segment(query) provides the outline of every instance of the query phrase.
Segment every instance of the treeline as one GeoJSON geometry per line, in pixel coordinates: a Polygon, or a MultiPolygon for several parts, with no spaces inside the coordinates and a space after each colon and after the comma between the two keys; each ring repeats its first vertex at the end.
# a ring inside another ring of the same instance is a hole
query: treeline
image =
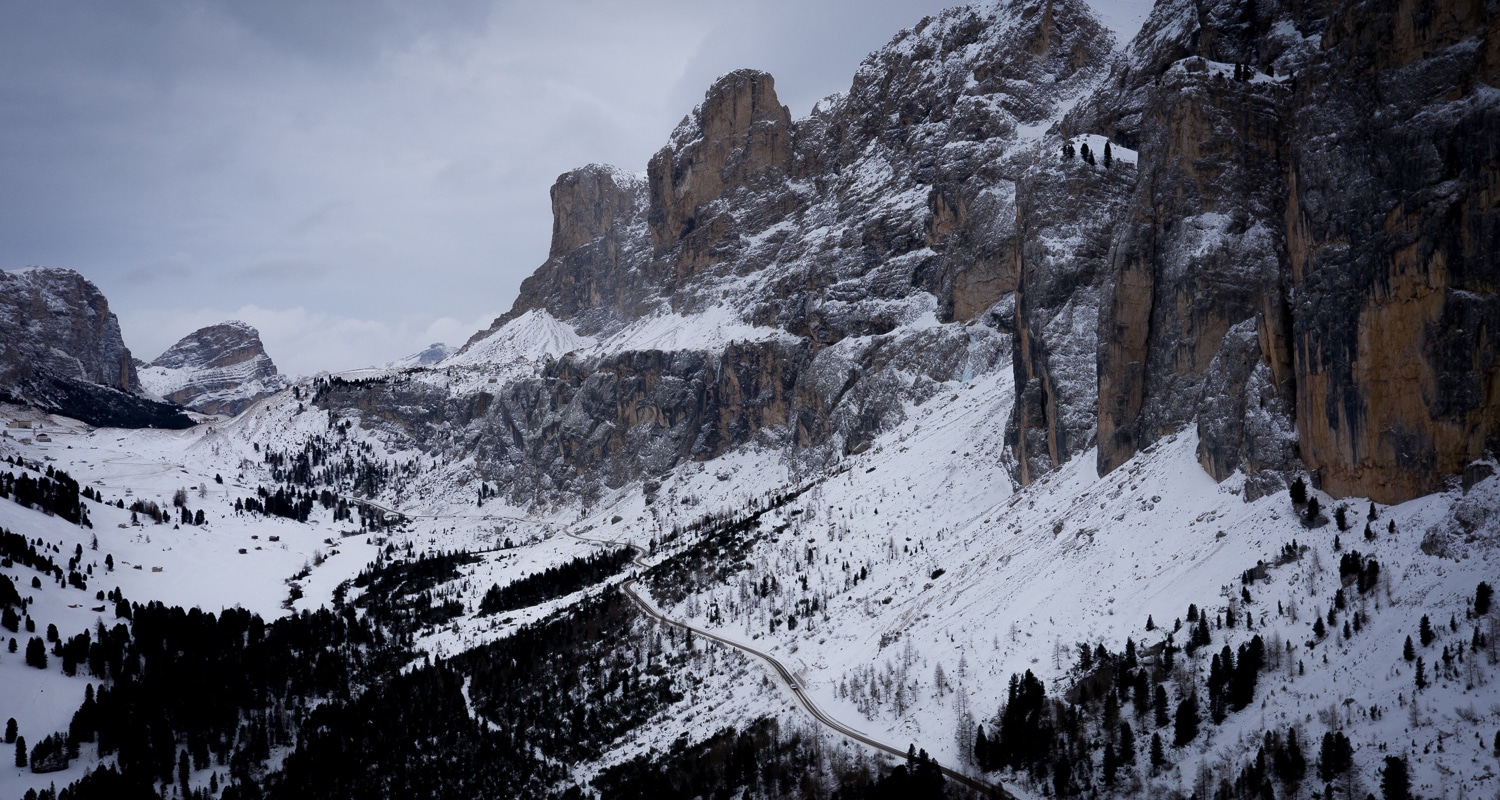
{"type": "Polygon", "coordinates": [[[76,758],[82,743],[95,742],[101,756],[114,756],[112,768],[93,773],[54,796],[71,798],[160,796],[173,784],[179,797],[210,796],[224,786],[224,797],[257,796],[272,748],[294,748],[302,738],[311,708],[355,695],[395,674],[410,657],[386,631],[348,606],[286,617],[270,623],[242,609],[227,609],[217,615],[196,609],[133,604],[111,591],[118,623],[55,641],[52,655],[61,656],[64,673],[88,675],[100,681],[97,691],[91,683],[65,734],[58,735],[64,758],[76,758]],[[211,770],[211,785],[186,785],[192,772],[211,770]]]}
{"type": "Polygon", "coordinates": [[[18,476],[10,471],[0,476],[0,498],[8,498],[21,505],[40,510],[84,527],[93,527],[82,501],[79,483],[64,471],[47,466],[44,477],[33,478],[29,473],[23,472],[18,476]]]}
{"type": "Polygon", "coordinates": [[[333,426],[339,437],[335,440],[324,436],[314,436],[303,442],[299,450],[285,452],[266,450],[263,455],[273,481],[307,489],[327,487],[366,497],[376,497],[396,478],[410,478],[418,473],[418,463],[413,459],[403,463],[373,459],[374,449],[369,443],[347,439],[348,421],[333,426]]]}
{"type": "MultiPolygon", "coordinates": [[[[1199,697],[1206,692],[1209,720],[1221,724],[1230,712],[1244,709],[1254,698],[1258,675],[1266,664],[1264,644],[1258,635],[1235,651],[1226,646],[1212,657],[1209,679],[1200,687],[1197,670],[1188,670],[1185,686],[1172,679],[1172,646],[1169,642],[1149,662],[1141,659],[1132,640],[1124,653],[1111,653],[1103,647],[1081,647],[1076,682],[1070,697],[1049,697],[1042,682],[1030,671],[1010,676],[1006,701],[988,732],[982,724],[976,733],[973,760],[984,770],[1007,770],[1027,776],[1059,798],[1113,790],[1139,765],[1154,775],[1169,764],[1169,747],[1180,748],[1197,738],[1204,719],[1199,697]]],[[[1258,797],[1262,795],[1229,794],[1223,798],[1258,797]]]]}
{"type": "Polygon", "coordinates": [[[630,547],[576,558],[562,565],[550,567],[539,573],[529,575],[504,587],[494,584],[482,598],[478,611],[480,615],[494,614],[535,605],[570,594],[619,573],[631,560],[634,552],[630,547]]]}
{"type": "MultiPolygon", "coordinates": [[[[467,797],[543,798],[555,796],[552,788],[568,776],[561,763],[536,757],[532,751],[515,747],[513,738],[494,733],[469,714],[462,692],[465,677],[444,663],[397,675],[352,700],[327,703],[315,710],[304,725],[307,732],[283,763],[281,772],[266,780],[264,798],[467,797]]],[[[224,793],[222,800],[246,800],[263,796],[254,786],[240,785],[224,793]]]]}
{"type": "Polygon", "coordinates": [[[682,698],[672,679],[672,668],[685,664],[685,648],[676,647],[677,630],[666,628],[667,642],[660,641],[661,629],[646,630],[647,647],[637,647],[628,634],[645,620],[635,606],[619,592],[607,592],[600,596],[588,597],[546,621],[526,627],[508,638],[470,650],[457,660],[472,679],[470,690],[475,709],[488,719],[506,723],[502,734],[518,748],[533,748],[551,758],[570,763],[598,758],[622,734],[643,724],[665,706],[682,698]]]}
{"type": "Polygon", "coordinates": [[[280,486],[273,492],[262,486],[257,488],[257,496],[235,500],[235,512],[258,514],[264,516],[277,516],[305,523],[309,518],[317,499],[313,492],[300,492],[295,489],[290,491],[280,486]]]}
{"type": "MultiPolygon", "coordinates": [[[[1197,739],[1204,724],[1219,725],[1254,703],[1262,673],[1279,667],[1293,646],[1273,637],[1274,648],[1257,633],[1235,647],[1223,645],[1209,657],[1206,676],[1194,663],[1182,670],[1178,653],[1212,648],[1216,630],[1256,627],[1249,587],[1265,575],[1263,565],[1245,573],[1241,610],[1232,604],[1215,614],[1190,603],[1185,620],[1176,620],[1163,642],[1143,652],[1128,638],[1123,653],[1113,653],[1103,646],[1080,645],[1071,688],[1062,696],[1048,696],[1044,686],[1030,671],[1011,675],[1005,702],[992,722],[977,729],[972,755],[984,770],[1006,770],[1024,776],[1056,798],[1140,790],[1142,775],[1157,775],[1172,765],[1175,753],[1197,739]],[[1176,633],[1187,633],[1186,647],[1175,645],[1176,633]]],[[[1200,775],[1199,795],[1220,800],[1257,800],[1264,797],[1295,796],[1311,771],[1325,792],[1351,772],[1354,752],[1347,738],[1336,730],[1325,735],[1311,758],[1303,749],[1314,744],[1300,741],[1298,727],[1265,731],[1254,753],[1231,774],[1200,775]]],[[[1368,593],[1377,586],[1379,564],[1352,551],[1340,558],[1341,583],[1325,612],[1315,612],[1313,638],[1303,645],[1311,651],[1329,637],[1360,635],[1368,620],[1346,599],[1346,590],[1368,593]]],[[[1301,556],[1295,543],[1282,550],[1287,562],[1301,556]]],[[[1475,601],[1488,601],[1488,585],[1475,592],[1475,601]]],[[[1432,641],[1423,617],[1423,647],[1432,641]]],[[[1371,719],[1379,719],[1382,708],[1366,709],[1371,719]]],[[[1408,638],[1405,658],[1415,658],[1408,638]]],[[[1421,668],[1417,669],[1417,684],[1422,689],[1421,668]]],[[[1156,625],[1148,618],[1147,631],[1156,625]]]]}

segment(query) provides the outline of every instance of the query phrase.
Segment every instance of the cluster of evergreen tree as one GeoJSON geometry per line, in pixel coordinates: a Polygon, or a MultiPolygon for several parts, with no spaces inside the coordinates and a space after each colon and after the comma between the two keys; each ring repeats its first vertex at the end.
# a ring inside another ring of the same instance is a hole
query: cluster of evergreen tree
{"type": "Polygon", "coordinates": [[[33,541],[19,534],[0,528],[0,567],[10,568],[17,562],[42,573],[54,576],[56,580],[63,580],[64,571],[44,552],[46,547],[39,538],[33,541]],[[39,552],[38,547],[44,548],[39,552]]]}
{"type": "MultiPolygon", "coordinates": [[[[1259,673],[1267,666],[1265,646],[1258,634],[1234,651],[1226,646],[1211,658],[1208,679],[1200,686],[1197,670],[1187,670],[1190,682],[1183,686],[1174,675],[1175,648],[1172,635],[1150,653],[1139,653],[1133,640],[1127,640],[1124,653],[1113,653],[1103,646],[1080,645],[1073,686],[1066,696],[1049,698],[1041,681],[1032,672],[1011,675],[1006,699],[988,732],[982,724],[976,733],[973,754],[976,763],[984,770],[1008,770],[1028,777],[1058,798],[1088,794],[1117,785],[1123,770],[1142,763],[1154,773],[1168,764],[1168,745],[1181,748],[1197,738],[1204,721],[1199,694],[1208,695],[1208,719],[1216,725],[1253,702],[1259,673]],[[1124,711],[1131,708],[1135,724],[1124,711]],[[1177,694],[1175,711],[1170,694],[1177,694]]],[[[1190,642],[1194,648],[1210,645],[1212,636],[1207,613],[1192,605],[1188,610],[1190,642]]],[[[1233,627],[1236,618],[1231,610],[1219,617],[1219,624],[1233,627]]],[[[1223,799],[1257,797],[1261,795],[1229,794],[1223,799]]]]}
{"type": "Polygon", "coordinates": [[[662,629],[646,630],[646,647],[638,648],[623,633],[636,630],[645,618],[621,592],[609,592],[585,599],[543,622],[524,628],[508,638],[469,651],[459,658],[463,670],[473,677],[470,689],[474,707],[488,719],[506,722],[502,735],[514,739],[517,747],[533,747],[543,754],[568,762],[597,759],[618,736],[645,723],[661,708],[682,698],[671,677],[672,669],[685,664],[686,648],[675,646],[680,637],[675,628],[665,628],[666,643],[660,641],[662,629]]]}
{"type": "Polygon", "coordinates": [[[34,478],[27,472],[23,472],[18,476],[10,471],[0,476],[0,497],[7,498],[23,506],[40,510],[85,527],[92,527],[86,508],[82,502],[79,483],[63,471],[47,466],[43,477],[34,478]]]}
{"type": "Polygon", "coordinates": [[[338,441],[317,435],[304,442],[300,450],[289,452],[274,452],[267,448],[262,459],[268,466],[273,481],[307,489],[326,487],[365,497],[375,497],[397,477],[410,478],[419,471],[415,459],[402,463],[375,460],[373,445],[348,439],[346,424],[334,429],[341,435],[338,441]]]}
{"type": "Polygon", "coordinates": [[[1365,594],[1374,589],[1378,584],[1380,569],[1379,563],[1372,557],[1367,559],[1356,549],[1343,554],[1340,559],[1339,570],[1341,581],[1345,587],[1354,582],[1360,594],[1365,594]]]}
{"type": "Polygon", "coordinates": [[[138,522],[140,516],[150,517],[155,524],[163,524],[170,518],[170,514],[154,501],[137,498],[127,507],[132,513],[132,522],[138,522]]]}
{"type": "Polygon", "coordinates": [[[576,558],[568,562],[525,577],[503,587],[495,583],[482,598],[478,611],[480,615],[494,614],[535,605],[564,596],[597,583],[620,572],[631,561],[634,551],[629,547],[576,558]]]}
{"type": "Polygon", "coordinates": [[[762,717],[740,730],[727,727],[701,743],[689,745],[685,737],[678,739],[665,754],[641,755],[605,770],[591,782],[601,797],[676,800],[716,797],[777,797],[816,800],[920,800],[969,797],[967,790],[947,784],[937,765],[924,751],[912,751],[906,762],[879,776],[864,761],[853,762],[826,751],[816,737],[805,737],[799,732],[784,733],[775,719],[762,717]]]}
{"type": "Polygon", "coordinates": [[[554,796],[568,772],[561,762],[544,758],[518,742],[519,737],[496,732],[470,714],[463,695],[464,676],[451,665],[439,663],[394,676],[353,699],[327,703],[315,709],[304,726],[305,732],[278,772],[263,782],[264,792],[246,783],[227,789],[222,800],[247,800],[251,798],[472,797],[543,798],[554,796]]]}
{"type": "Polygon", "coordinates": [[[55,641],[54,654],[62,655],[64,672],[82,672],[101,681],[97,692],[91,683],[66,732],[58,737],[68,757],[76,757],[81,742],[96,742],[101,756],[115,756],[110,770],[96,772],[57,795],[75,798],[158,796],[175,781],[181,796],[207,796],[207,788],[182,785],[191,770],[213,769],[215,790],[222,771],[229,792],[260,783],[271,748],[296,746],[311,709],[332,699],[346,698],[395,674],[408,657],[395,638],[348,606],[286,617],[269,624],[243,609],[227,609],[218,615],[155,603],[134,606],[112,591],[117,616],[129,621],[55,641]]]}
{"type": "Polygon", "coordinates": [[[310,516],[316,501],[316,496],[310,492],[300,492],[295,489],[289,491],[284,487],[279,487],[273,492],[262,486],[257,488],[257,496],[235,500],[235,511],[268,516],[277,516],[305,523],[310,516]]]}
{"type": "Polygon", "coordinates": [[[465,552],[426,554],[401,560],[387,559],[395,548],[389,548],[378,561],[361,571],[351,584],[366,591],[353,602],[356,606],[366,609],[370,617],[393,631],[408,633],[420,627],[437,625],[464,613],[464,605],[455,599],[434,604],[432,588],[459,577],[459,567],[479,561],[479,557],[465,552]]]}

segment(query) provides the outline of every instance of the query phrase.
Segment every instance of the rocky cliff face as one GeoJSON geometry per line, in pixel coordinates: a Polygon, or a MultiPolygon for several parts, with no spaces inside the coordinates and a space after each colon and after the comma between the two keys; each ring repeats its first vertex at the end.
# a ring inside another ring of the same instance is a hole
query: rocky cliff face
{"type": "Polygon", "coordinates": [[[1500,449],[1500,291],[1500,91],[1500,13],[1493,4],[1399,2],[1393,6],[1358,3],[1336,4],[1322,27],[1323,46],[1299,73],[1290,136],[1294,143],[1286,177],[1289,198],[1286,212],[1293,325],[1291,347],[1297,382],[1297,420],[1303,458],[1332,493],[1362,493],[1388,500],[1432,491],[1486,450],[1500,449]]]}
{"type": "Polygon", "coordinates": [[[488,337],[505,324],[534,309],[544,309],[556,318],[572,320],[584,334],[618,327],[623,321],[641,316],[651,308],[656,295],[646,276],[638,274],[639,266],[649,259],[650,247],[645,221],[647,202],[645,181],[639,176],[604,165],[590,165],[559,176],[551,190],[554,225],[548,260],[522,283],[520,293],[511,310],[471,338],[466,347],[488,337]]]}
{"type": "Polygon", "coordinates": [[[108,301],[96,286],[72,270],[35,268],[12,272],[0,272],[0,324],[5,332],[0,337],[0,368],[4,369],[8,384],[45,373],[60,378],[76,379],[128,392],[140,388],[129,350],[124,346],[117,318],[109,309],[108,301]]]}
{"type": "MultiPolygon", "coordinates": [[[[1027,240],[1045,250],[1044,239],[1099,208],[1055,192],[1047,201],[1065,220],[1019,215],[1018,183],[1047,183],[1036,164],[1055,158],[1044,136],[1068,101],[1083,93],[1106,65],[1113,39],[1080,2],[1017,2],[981,8],[958,8],[923,21],[865,60],[847,93],[823,100],[806,120],[794,121],[777,99],[772,76],[745,69],[721,77],[650,162],[645,180],[612,168],[592,166],[561,176],[553,189],[554,235],[548,261],[525,283],[513,309],[445,366],[470,370],[503,326],[536,324],[530,312],[543,311],[610,350],[603,360],[586,349],[547,367],[543,380],[578,384],[575,391],[511,397],[497,426],[539,446],[534,459],[557,452],[567,468],[514,459],[518,448],[482,445],[481,469],[529,486],[606,476],[610,484],[752,441],[788,447],[794,458],[813,462],[861,446],[943,382],[1003,369],[1015,328],[986,311],[1017,306],[1027,240]],[[730,319],[753,340],[733,345],[707,340],[700,351],[630,355],[642,368],[622,371],[634,331],[659,319],[730,319]],[[640,413],[636,400],[607,402],[624,371],[655,386],[696,386],[640,413]],[[584,419],[592,419],[587,446],[562,445],[584,419]],[[649,430],[676,443],[645,449],[649,430]],[[539,423],[548,413],[572,422],[554,427],[539,423]],[[693,363],[692,377],[671,371],[693,363]],[[927,330],[923,319],[952,325],[927,330]],[[621,353],[609,337],[626,337],[621,353]]],[[[1065,316],[1088,328],[1089,344],[1077,347],[1072,328],[1032,332],[1032,353],[1025,366],[1048,381],[1056,414],[1093,413],[1092,306],[1075,305],[1065,316]]],[[[1066,287],[1097,278],[1057,278],[1041,266],[1034,267],[1025,312],[1038,318],[1070,304],[1066,287]]],[[[1131,180],[1124,170],[1077,172],[1079,186],[1104,185],[1103,197],[1119,198],[1131,180]]],[[[1092,436],[1062,437],[1046,459],[1049,467],[1092,442],[1092,436]]]]}
{"type": "Polygon", "coordinates": [[[186,336],[140,370],[140,381],[147,390],[169,401],[206,414],[236,415],[255,401],[289,385],[266,353],[256,329],[242,322],[231,321],[200,329],[186,336]]]}
{"type": "Polygon", "coordinates": [[[94,424],[127,427],[185,427],[192,422],[173,409],[137,396],[140,386],[129,350],[123,344],[118,321],[98,287],[70,269],[32,268],[13,272],[0,272],[0,388],[9,398],[94,424]]]}
{"type": "Polygon", "coordinates": [[[1106,472],[1169,431],[1197,422],[1203,466],[1220,480],[1238,468],[1251,473],[1253,492],[1272,489],[1299,458],[1334,495],[1359,494],[1389,503],[1440,488],[1444,479],[1495,446],[1500,432],[1500,367],[1490,335],[1500,304],[1495,294],[1497,124],[1495,8],[1481,4],[1261,3],[1221,2],[1210,6],[1163,1],[1102,92],[1067,122],[1140,142],[1142,181],[1115,242],[1109,302],[1101,315],[1099,358],[1099,467],[1106,472]]]}
{"type": "MultiPolygon", "coordinates": [[[[472,430],[481,470],[540,498],[551,486],[623,481],[752,442],[787,447],[790,458],[814,461],[861,445],[940,381],[971,377],[1008,359],[1016,396],[1004,424],[1013,476],[1026,483],[1096,445],[1099,470],[1108,472],[1165,435],[1196,425],[1201,465],[1218,480],[1243,471],[1250,497],[1277,489],[1292,472],[1309,468],[1328,491],[1394,501],[1436,488],[1500,438],[1500,369],[1494,342],[1497,320],[1497,66],[1494,5],[1234,0],[1160,0],[1138,38],[1121,51],[1080,1],[1018,0],[947,11],[903,32],[861,64],[848,92],[823,100],[805,120],[791,120],[768,74],[745,70],[721,77],[639,176],[595,165],[561,176],[553,189],[553,250],[507,314],[446,366],[455,412],[472,430]],[[525,375],[491,364],[497,385],[455,377],[484,371],[487,356],[533,340],[550,342],[525,375]],[[647,332],[696,326],[735,335],[648,337],[647,332]],[[1093,161],[1063,155],[1089,143],[1093,161]]],[[[403,436],[440,448],[437,421],[384,420],[403,436]]],[[[342,387],[323,399],[344,411],[375,407],[352,394],[396,390],[342,387]]]]}

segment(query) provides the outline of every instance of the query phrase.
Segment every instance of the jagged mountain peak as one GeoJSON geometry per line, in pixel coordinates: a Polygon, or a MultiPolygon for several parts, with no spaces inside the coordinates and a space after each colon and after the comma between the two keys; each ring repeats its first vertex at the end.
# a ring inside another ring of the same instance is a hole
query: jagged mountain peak
{"type": "Polygon", "coordinates": [[[167,368],[226,366],[266,355],[257,330],[248,324],[237,320],[232,320],[201,328],[186,336],[170,347],[148,365],[167,368]]]}
{"type": "Polygon", "coordinates": [[[289,382],[280,374],[265,350],[257,330],[247,323],[232,320],[199,329],[181,339],[140,371],[142,383],[148,390],[166,399],[202,413],[235,415],[255,401],[285,387],[289,382]]]}

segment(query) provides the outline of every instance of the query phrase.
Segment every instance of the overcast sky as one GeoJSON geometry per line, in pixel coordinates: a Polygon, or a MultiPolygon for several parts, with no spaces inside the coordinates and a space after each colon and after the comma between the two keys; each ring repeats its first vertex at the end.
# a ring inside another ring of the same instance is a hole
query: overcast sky
{"type": "MultiPolygon", "coordinates": [[[[53,3],[0,0],[0,269],[39,265],[76,268],[105,291],[136,357],[148,360],[197,327],[237,317],[256,326],[283,373],[304,374],[388,362],[438,340],[458,345],[510,306],[521,280],[545,259],[551,228],[548,188],[559,173],[588,162],[604,162],[639,172],[717,75],[743,66],[773,73],[780,97],[798,118],[820,97],[846,88],[861,57],[927,15],[953,3],[936,0],[716,2],[567,0],[523,3],[474,0],[257,0],[246,2],[142,0],[53,3]]],[[[1137,26],[1148,5],[1144,0],[1107,0],[1106,16],[1116,27],[1137,26]]]]}

